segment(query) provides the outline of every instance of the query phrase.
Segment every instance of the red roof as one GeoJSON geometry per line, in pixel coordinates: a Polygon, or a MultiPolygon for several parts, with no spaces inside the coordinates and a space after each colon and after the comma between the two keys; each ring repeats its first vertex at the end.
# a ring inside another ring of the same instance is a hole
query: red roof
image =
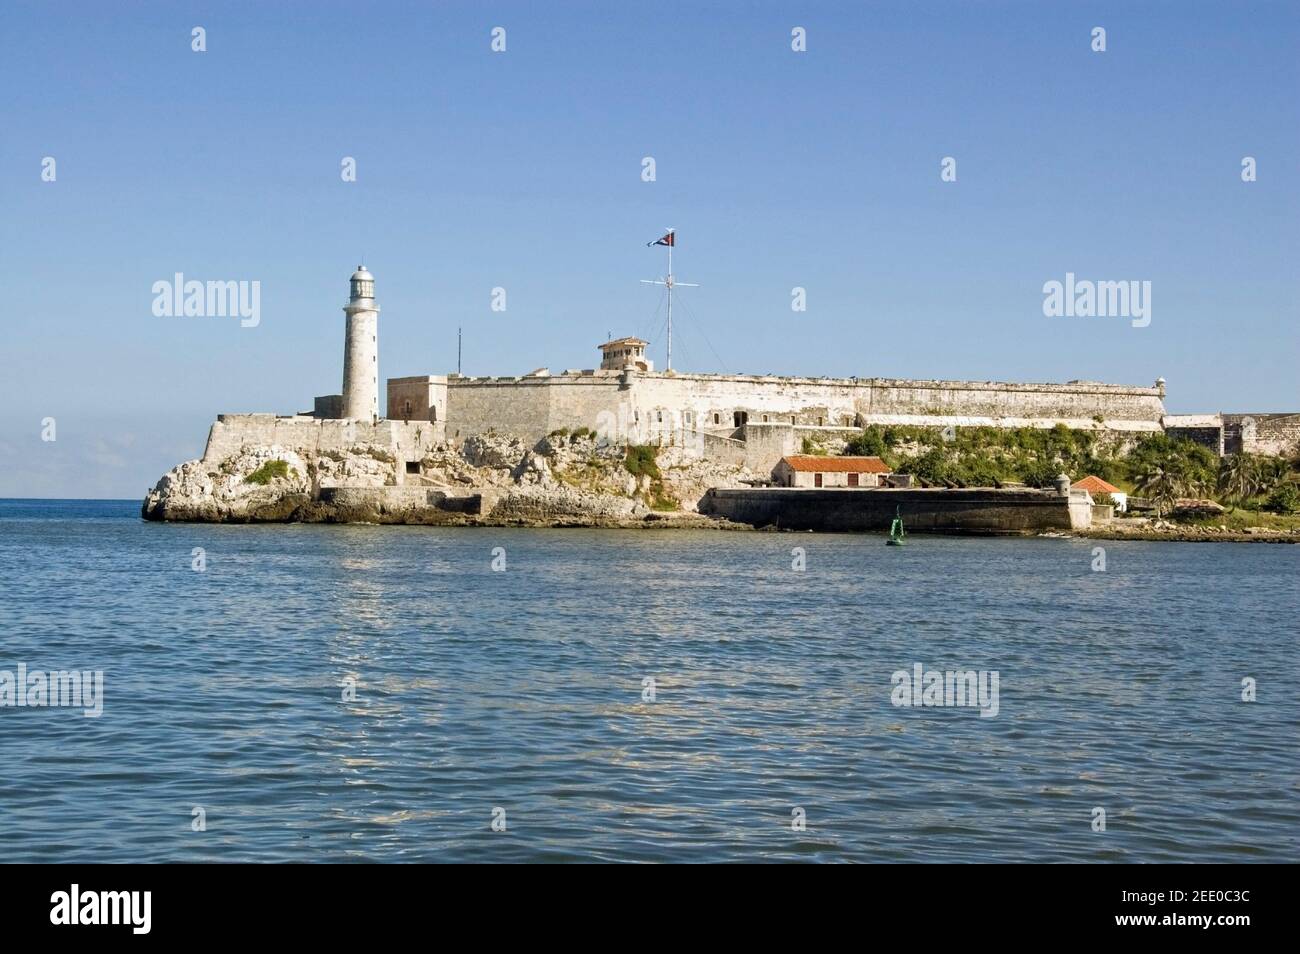
{"type": "Polygon", "coordinates": [[[1108,494],[1121,493],[1120,489],[1094,475],[1090,475],[1072,484],[1072,489],[1085,490],[1091,493],[1104,493],[1108,494]]]}
{"type": "Polygon", "coordinates": [[[781,458],[792,470],[802,472],[842,472],[888,474],[892,470],[879,457],[869,456],[846,456],[834,457],[807,455],[791,455],[781,458]]]}

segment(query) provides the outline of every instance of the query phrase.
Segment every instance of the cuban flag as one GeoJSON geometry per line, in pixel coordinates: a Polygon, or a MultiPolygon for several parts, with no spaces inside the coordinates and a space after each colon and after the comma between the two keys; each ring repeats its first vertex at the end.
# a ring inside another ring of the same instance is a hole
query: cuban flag
{"type": "Polygon", "coordinates": [[[653,242],[647,243],[647,247],[656,246],[664,246],[675,247],[675,232],[670,231],[661,238],[653,242]]]}

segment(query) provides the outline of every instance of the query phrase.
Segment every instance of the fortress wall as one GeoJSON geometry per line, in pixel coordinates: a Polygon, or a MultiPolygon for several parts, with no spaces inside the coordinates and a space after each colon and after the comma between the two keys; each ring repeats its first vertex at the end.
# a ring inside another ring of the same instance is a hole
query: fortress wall
{"type": "Polygon", "coordinates": [[[907,381],[875,379],[871,383],[871,395],[868,413],[874,415],[920,414],[948,414],[961,417],[991,417],[1091,420],[1097,416],[1109,421],[1160,422],[1165,412],[1160,389],[1088,383],[1064,384],[1010,384],[991,382],[907,381]]]}
{"type": "Polygon", "coordinates": [[[684,433],[679,443],[685,446],[691,446],[691,441],[700,451],[701,455],[713,461],[736,466],[747,466],[748,449],[745,442],[715,434],[704,432],[684,433]]]}
{"type": "Polygon", "coordinates": [[[1162,422],[1166,436],[1174,440],[1184,440],[1199,444],[1211,450],[1218,456],[1224,456],[1224,420],[1220,414],[1202,414],[1200,415],[1166,415],[1162,422]]]}
{"type": "Polygon", "coordinates": [[[1073,427],[1158,432],[1164,412],[1160,389],[1096,384],[1010,384],[975,382],[827,379],[625,372],[486,379],[450,379],[447,384],[446,417],[449,438],[458,439],[490,430],[534,441],[559,428],[587,428],[636,443],[681,443],[683,435],[705,430],[729,436],[737,426],[737,412],[746,424],[783,424],[804,427],[860,427],[867,423],[972,426],[1050,426],[1059,421],[1073,427]]]}
{"type": "Polygon", "coordinates": [[[1275,456],[1288,456],[1300,448],[1300,413],[1260,413],[1256,414],[1223,414],[1225,453],[1242,452],[1275,456]]]}
{"type": "Polygon", "coordinates": [[[786,422],[781,424],[748,423],[744,428],[745,450],[745,465],[751,470],[766,476],[784,456],[799,452],[803,429],[798,434],[795,427],[786,422]]]}
{"type": "Polygon", "coordinates": [[[620,414],[626,417],[634,405],[627,403],[627,391],[621,388],[619,376],[554,377],[547,388],[549,399],[547,432],[561,428],[573,430],[583,427],[602,433],[616,432],[626,434],[626,428],[620,425],[620,414]]]}
{"type": "Polygon", "coordinates": [[[238,452],[246,445],[278,445],[297,452],[315,455],[330,451],[341,453],[358,444],[372,444],[387,448],[400,461],[421,458],[427,450],[443,439],[443,425],[426,422],[404,422],[383,420],[373,423],[357,420],[323,420],[298,416],[281,418],[271,414],[245,414],[241,415],[220,415],[210,430],[203,461],[214,464],[238,452]]]}
{"type": "Polygon", "coordinates": [[[735,412],[744,412],[753,423],[836,424],[853,424],[869,402],[868,388],[860,384],[792,378],[715,375],[654,375],[636,375],[631,390],[634,394],[636,406],[645,411],[674,410],[679,412],[690,411],[693,417],[686,425],[710,428],[735,426],[735,412]]]}
{"type": "Polygon", "coordinates": [[[991,423],[1002,417],[1037,422],[1076,421],[1092,427],[1097,417],[1120,429],[1159,430],[1164,411],[1160,389],[1084,383],[1076,384],[1010,384],[979,382],[813,379],[711,375],[654,375],[636,375],[632,389],[634,405],[643,410],[673,409],[693,412],[698,426],[713,427],[733,425],[735,411],[745,412],[749,423],[791,423],[801,426],[858,426],[879,419],[925,416],[931,420],[951,416],[953,424],[978,418],[991,423]]]}
{"type": "Polygon", "coordinates": [[[503,378],[499,379],[453,379],[448,381],[447,400],[448,439],[459,440],[492,430],[499,434],[536,440],[550,432],[550,396],[546,378],[519,379],[503,378]]]}
{"type": "Polygon", "coordinates": [[[483,379],[451,379],[447,388],[448,438],[460,439],[490,430],[535,441],[559,428],[615,429],[619,420],[635,421],[635,405],[621,388],[618,375],[577,375],[529,378],[483,379]]]}
{"type": "Polygon", "coordinates": [[[392,420],[443,422],[447,421],[447,395],[446,378],[439,376],[421,376],[417,377],[391,378],[387,380],[386,417],[392,420]]]}

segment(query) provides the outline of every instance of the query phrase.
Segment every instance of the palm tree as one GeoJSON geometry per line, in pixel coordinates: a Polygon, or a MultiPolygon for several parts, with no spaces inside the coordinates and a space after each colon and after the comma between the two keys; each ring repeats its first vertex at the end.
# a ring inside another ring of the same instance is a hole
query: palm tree
{"type": "Polygon", "coordinates": [[[1225,500],[1238,505],[1259,492],[1260,476],[1258,463],[1252,455],[1245,453],[1236,453],[1222,459],[1218,479],[1218,487],[1225,500]]]}
{"type": "Polygon", "coordinates": [[[1287,461],[1281,457],[1257,457],[1257,470],[1256,493],[1260,495],[1267,495],[1282,484],[1287,478],[1288,466],[1287,461]]]}
{"type": "Polygon", "coordinates": [[[1167,510],[1172,510],[1183,491],[1184,481],[1177,473],[1160,464],[1155,464],[1146,472],[1140,476],[1135,486],[1138,492],[1152,501],[1156,508],[1158,516],[1162,516],[1167,510]]]}

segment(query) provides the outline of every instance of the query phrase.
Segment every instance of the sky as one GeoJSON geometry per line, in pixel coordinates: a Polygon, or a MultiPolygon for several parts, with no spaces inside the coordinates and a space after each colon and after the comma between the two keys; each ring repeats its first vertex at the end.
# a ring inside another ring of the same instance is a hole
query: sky
{"type": "Polygon", "coordinates": [[[169,467],[199,455],[216,413],[306,411],[315,395],[340,392],[347,277],[363,260],[377,278],[380,380],[456,370],[457,328],[463,328],[463,373],[501,375],[597,366],[599,342],[632,333],[652,340],[651,358],[664,364],[662,290],[639,282],[664,274],[663,250],[645,245],[673,226],[679,291],[674,310],[674,365],[678,370],[1019,381],[1167,382],[1169,413],[1298,411],[1296,291],[1300,244],[1300,3],[1014,2],[295,3],[6,2],[0,26],[0,278],[4,284],[0,372],[0,496],[139,498],[169,467]],[[1080,280],[1151,282],[1150,319],[1045,316],[1043,285],[1070,273],[1080,280]],[[259,282],[260,320],[154,315],[155,282],[185,279],[259,282]],[[1255,159],[1256,181],[1242,181],[1242,158],[1255,159]],[[1094,52],[1093,28],[1106,29],[1106,51],[1094,52]],[[793,288],[805,289],[806,311],[792,310],[793,288]],[[492,310],[493,288],[505,289],[505,311],[492,310]],[[806,51],[792,50],[794,28],[805,30],[806,51]],[[955,159],[955,182],[941,177],[944,158],[955,159]],[[193,28],[203,27],[206,51],[194,51],[193,28]],[[505,51],[491,49],[495,27],[504,29],[505,51]]]}

